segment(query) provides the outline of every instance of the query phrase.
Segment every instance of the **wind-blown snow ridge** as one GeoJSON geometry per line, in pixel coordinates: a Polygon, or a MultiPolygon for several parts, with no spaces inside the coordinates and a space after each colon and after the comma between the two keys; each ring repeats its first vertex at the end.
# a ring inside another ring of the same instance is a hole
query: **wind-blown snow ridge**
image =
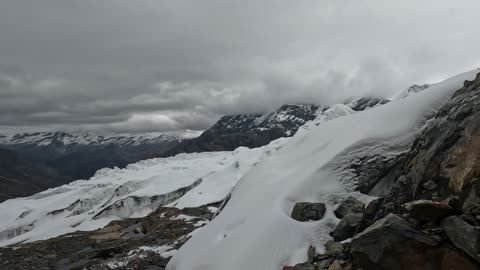
{"type": "Polygon", "coordinates": [[[277,270],[286,265],[293,265],[305,261],[309,244],[321,251],[326,241],[331,238],[327,235],[338,220],[332,214],[334,207],[342,198],[353,193],[349,186],[344,185],[332,166],[335,160],[345,158],[342,154],[367,141],[388,145],[400,142],[405,143],[412,142],[427,120],[446,102],[453,92],[461,87],[464,80],[473,78],[477,72],[471,71],[433,85],[421,92],[360,113],[351,114],[313,127],[307,132],[299,132],[275,154],[253,168],[242,177],[235,187],[228,203],[220,214],[207,225],[199,230],[174,256],[168,265],[166,270],[238,270],[245,269],[245,261],[253,269],[277,270]],[[316,222],[298,222],[290,218],[290,213],[296,201],[319,201],[327,203],[326,217],[316,222]]]}

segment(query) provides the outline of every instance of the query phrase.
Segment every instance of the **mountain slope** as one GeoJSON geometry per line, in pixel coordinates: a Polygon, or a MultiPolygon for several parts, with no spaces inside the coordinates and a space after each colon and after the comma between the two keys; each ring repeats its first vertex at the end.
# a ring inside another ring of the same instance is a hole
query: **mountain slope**
{"type": "Polygon", "coordinates": [[[313,119],[317,116],[320,106],[314,105],[307,105],[294,104],[290,105],[284,105],[274,112],[265,114],[238,115],[226,116],[222,117],[218,122],[209,129],[204,132],[197,138],[184,141],[169,151],[167,151],[165,156],[174,155],[178,153],[188,153],[210,151],[231,151],[241,146],[252,148],[263,146],[276,139],[283,137],[293,136],[300,126],[313,119]]]}
{"type": "MultiPolygon", "coordinates": [[[[160,155],[177,144],[182,140],[177,137],[165,135],[153,137],[144,136],[128,137],[106,137],[87,134],[71,134],[60,132],[54,133],[43,132],[39,133],[26,133],[0,137],[0,147],[12,151],[15,155],[17,175],[7,181],[13,181],[8,188],[3,189],[4,195],[0,198],[0,202],[8,198],[31,195],[51,187],[55,187],[69,182],[75,179],[87,179],[93,176],[97,170],[104,168],[124,167],[128,164],[160,155]]],[[[0,168],[0,176],[6,167],[0,168]]]]}
{"type": "MultiPolygon", "coordinates": [[[[105,228],[92,232],[76,232],[45,241],[23,244],[12,248],[0,249],[0,256],[8,269],[18,265],[10,262],[26,256],[32,260],[21,265],[39,265],[50,267],[65,265],[91,269],[143,269],[148,266],[162,268],[173,254],[167,269],[243,269],[246,262],[255,269],[276,269],[306,261],[312,245],[318,253],[323,253],[325,243],[331,239],[330,233],[339,221],[334,211],[347,197],[352,196],[366,203],[375,198],[358,192],[391,191],[407,188],[397,194],[407,194],[411,191],[399,175],[404,168],[395,169],[395,165],[407,164],[404,172],[421,175],[425,172],[429,180],[444,181],[431,172],[440,172],[455,176],[476,176],[478,152],[465,151],[464,143],[469,144],[469,150],[476,149],[477,123],[473,105],[478,106],[478,90],[472,94],[447,102],[452,93],[460,87],[464,79],[470,79],[476,74],[469,72],[432,86],[424,91],[362,112],[356,112],[346,105],[338,104],[320,113],[315,120],[303,125],[293,137],[277,140],[262,148],[251,149],[241,148],[233,152],[217,152],[179,155],[175,157],[150,160],[131,165],[127,169],[103,170],[88,181],[80,181],[23,199],[11,200],[0,204],[0,210],[4,215],[0,222],[1,245],[47,238],[66,232],[95,229],[105,225],[109,220],[130,217],[145,217],[112,222],[105,228]],[[325,204],[325,215],[318,221],[299,222],[289,217],[296,202],[320,202],[325,204]],[[447,119],[452,126],[443,130],[447,136],[435,137],[436,131],[447,119]],[[212,220],[210,215],[204,215],[206,206],[216,212],[212,220]],[[432,152],[436,156],[427,168],[421,164],[429,163],[432,152]],[[441,161],[447,152],[449,156],[460,158],[441,161]],[[157,211],[151,213],[157,206],[166,205],[182,209],[160,207],[157,211]],[[420,159],[419,167],[415,167],[417,158],[420,159]],[[151,219],[155,220],[155,229],[151,225],[151,219]],[[76,244],[69,245],[73,238],[76,244]],[[457,142],[448,138],[458,138],[457,142]]],[[[438,267],[432,269],[452,269],[452,264],[461,268],[466,265],[465,256],[445,241],[438,247],[442,253],[415,253],[423,260],[425,256],[433,256],[438,267]],[[439,261],[448,266],[440,268],[439,261]]],[[[420,192],[418,197],[443,195],[444,185],[437,185],[438,193],[421,193],[424,183],[420,181],[411,187],[420,192]]],[[[425,269],[408,267],[425,261],[409,261],[405,264],[396,264],[402,269],[425,269]]],[[[365,212],[376,214],[381,218],[383,214],[372,208],[379,200],[372,201],[365,212]]],[[[465,189],[469,204],[478,202],[478,196],[465,189]]],[[[352,264],[342,259],[336,262],[339,270],[352,264]]],[[[328,253],[319,256],[332,262],[338,258],[328,253]]],[[[387,201],[381,208],[391,211],[391,201],[387,201]]],[[[385,237],[374,242],[386,243],[393,238],[385,237]]],[[[395,254],[404,254],[395,249],[388,249],[395,254]]],[[[308,263],[299,269],[311,269],[308,263]]],[[[364,265],[362,269],[376,269],[364,265]]],[[[387,230],[381,235],[389,235],[387,230]]],[[[377,269],[395,269],[391,267],[377,269]]]]}
{"type": "Polygon", "coordinates": [[[32,195],[48,188],[65,184],[67,182],[54,171],[44,167],[37,167],[21,162],[18,158],[18,154],[14,151],[0,148],[0,202],[13,198],[32,195]]]}
{"type": "MultiPolygon", "coordinates": [[[[310,245],[321,251],[329,238],[329,234],[338,220],[332,213],[335,205],[353,193],[356,183],[335,173],[336,169],[344,163],[338,160],[347,161],[352,154],[362,155],[366,152],[374,151],[381,155],[388,155],[395,145],[409,145],[420,132],[422,127],[462,84],[464,80],[474,78],[475,72],[469,72],[432,86],[428,89],[414,95],[360,113],[338,118],[293,137],[280,151],[251,170],[237,184],[228,203],[219,216],[197,233],[177,252],[166,268],[171,270],[222,269],[244,269],[243,262],[248,261],[258,269],[280,269],[284,266],[304,262],[310,245]],[[289,217],[295,203],[305,201],[322,202],[326,204],[326,216],[318,222],[299,223],[289,217]]],[[[366,202],[370,199],[355,195],[366,202]]]]}

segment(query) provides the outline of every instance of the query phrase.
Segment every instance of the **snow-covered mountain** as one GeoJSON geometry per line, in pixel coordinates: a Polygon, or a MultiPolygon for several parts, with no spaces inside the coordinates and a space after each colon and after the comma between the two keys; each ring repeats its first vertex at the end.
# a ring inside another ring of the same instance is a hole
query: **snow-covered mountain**
{"type": "Polygon", "coordinates": [[[205,131],[204,135],[221,135],[245,133],[275,129],[279,129],[287,135],[292,135],[297,131],[299,127],[303,125],[307,122],[316,118],[318,109],[324,109],[317,105],[289,104],[282,106],[277,110],[275,112],[263,114],[239,115],[230,115],[222,117],[214,126],[205,131]]]}
{"type": "MultiPolygon", "coordinates": [[[[196,270],[245,269],[245,262],[255,269],[277,269],[306,261],[310,246],[315,247],[316,252],[323,253],[326,242],[333,238],[329,235],[339,221],[334,211],[347,197],[352,196],[365,203],[372,201],[379,194],[385,194],[393,185],[389,172],[393,171],[396,162],[404,157],[414,142],[431,123],[432,118],[466,79],[472,79],[476,72],[471,71],[419,91],[409,91],[410,95],[387,102],[362,101],[356,104],[371,104],[360,111],[353,110],[351,104],[339,104],[315,110],[315,117],[298,127],[293,137],[274,140],[259,148],[240,147],[233,151],[228,151],[182,154],[172,157],[146,160],[128,166],[124,169],[102,169],[88,181],[81,180],[25,198],[13,199],[0,204],[0,246],[25,243],[79,230],[93,230],[104,226],[113,220],[145,216],[162,205],[180,209],[221,204],[213,220],[203,222],[202,227],[185,236],[186,242],[174,242],[179,249],[152,244],[145,248],[165,255],[165,251],[173,257],[166,268],[170,270],[196,270]],[[325,214],[321,220],[300,222],[291,218],[292,209],[299,202],[325,203],[325,214]]],[[[265,128],[268,117],[256,116],[227,118],[215,134],[223,134],[237,130],[244,132],[265,128]]],[[[461,119],[468,110],[465,104],[454,104],[455,118],[461,119]]],[[[270,117],[277,123],[287,118],[280,113],[270,117]]],[[[107,269],[115,269],[119,263],[106,264],[107,269]]],[[[105,232],[110,233],[116,223],[110,223],[105,232]]],[[[193,217],[183,216],[172,218],[188,220],[193,217]]],[[[134,256],[129,252],[126,261],[134,256]]]]}
{"type": "Polygon", "coordinates": [[[88,179],[99,169],[107,167],[113,168],[118,167],[123,168],[128,164],[162,155],[166,151],[182,141],[179,137],[166,135],[154,136],[121,136],[111,137],[97,136],[85,133],[77,134],[72,134],[61,132],[38,132],[36,133],[26,133],[0,137],[0,148],[6,151],[0,151],[0,159],[8,153],[15,158],[0,168],[0,178],[4,184],[0,196],[0,202],[10,198],[30,195],[46,189],[68,183],[76,179],[88,179]]]}
{"type": "Polygon", "coordinates": [[[69,145],[96,145],[115,144],[123,146],[127,146],[143,144],[154,144],[158,143],[179,141],[183,138],[176,136],[162,134],[158,136],[149,135],[127,136],[113,136],[109,137],[103,136],[99,136],[87,133],[70,134],[63,132],[36,132],[34,133],[24,133],[12,135],[13,136],[0,135],[0,144],[9,145],[24,144],[43,146],[54,144],[69,145]]]}
{"type": "Polygon", "coordinates": [[[262,114],[251,114],[231,115],[222,117],[218,122],[204,132],[197,138],[186,140],[177,145],[166,153],[167,156],[179,153],[188,153],[210,151],[231,151],[241,146],[252,148],[263,146],[276,139],[283,137],[288,137],[293,136],[298,129],[307,122],[316,118],[319,113],[326,108],[325,106],[313,105],[292,104],[288,105],[284,105],[274,112],[262,114]]]}
{"type": "MultiPolygon", "coordinates": [[[[20,242],[40,240],[79,230],[92,230],[107,225],[110,221],[130,217],[143,217],[160,206],[168,205],[179,208],[196,207],[220,202],[224,200],[241,177],[263,160],[274,155],[290,138],[280,138],[265,146],[252,149],[241,147],[233,151],[180,154],[173,157],[152,159],[128,165],[125,169],[101,169],[91,179],[75,181],[67,185],[45,191],[30,197],[6,201],[0,205],[0,211],[5,216],[0,223],[0,245],[7,245],[20,242]]],[[[301,127],[302,132],[307,132],[311,126],[316,126],[339,117],[354,113],[347,105],[339,104],[322,112],[316,119],[301,127]]]]}
{"type": "Polygon", "coordinates": [[[430,87],[431,86],[430,84],[426,84],[420,85],[415,84],[399,92],[391,98],[390,99],[392,100],[401,99],[406,97],[412,94],[418,93],[430,87]]]}
{"type": "Polygon", "coordinates": [[[309,247],[313,246],[318,251],[322,251],[326,242],[331,239],[329,233],[338,221],[333,212],[337,204],[352,195],[367,203],[370,199],[355,191],[356,183],[353,171],[348,171],[351,162],[368,156],[375,157],[392,157],[406,150],[428,121],[462,84],[464,80],[475,78],[475,72],[469,72],[437,84],[421,92],[363,112],[340,117],[311,128],[309,132],[298,133],[276,153],[256,166],[241,178],[234,190],[228,203],[220,214],[211,222],[197,233],[177,252],[168,265],[168,270],[233,269],[244,269],[246,260],[257,269],[281,269],[286,265],[293,265],[306,261],[309,247]],[[299,222],[291,218],[290,214],[295,203],[305,201],[326,203],[326,212],[324,218],[315,222],[299,222]]]}

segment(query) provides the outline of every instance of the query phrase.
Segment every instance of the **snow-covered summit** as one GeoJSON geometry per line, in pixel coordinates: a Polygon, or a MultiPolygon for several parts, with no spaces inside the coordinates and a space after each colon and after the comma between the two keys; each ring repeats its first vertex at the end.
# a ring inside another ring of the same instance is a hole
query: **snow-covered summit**
{"type": "Polygon", "coordinates": [[[393,96],[390,100],[395,100],[404,98],[410,95],[418,93],[430,87],[431,86],[430,84],[426,84],[420,85],[415,84],[399,92],[393,96]]]}
{"type": "Polygon", "coordinates": [[[244,133],[266,130],[270,130],[274,128],[285,130],[289,134],[294,134],[298,128],[308,121],[315,119],[318,110],[320,106],[311,104],[307,105],[303,104],[287,104],[282,106],[274,112],[263,114],[252,114],[230,115],[224,116],[213,126],[209,129],[205,131],[204,135],[222,135],[244,133]]]}

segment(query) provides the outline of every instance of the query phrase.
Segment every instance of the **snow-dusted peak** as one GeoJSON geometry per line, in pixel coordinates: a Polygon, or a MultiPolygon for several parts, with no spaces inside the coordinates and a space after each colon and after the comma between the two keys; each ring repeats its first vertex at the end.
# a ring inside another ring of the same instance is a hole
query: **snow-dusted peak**
{"type": "Polygon", "coordinates": [[[334,119],[340,117],[348,115],[355,113],[355,112],[351,107],[344,104],[336,104],[331,107],[327,109],[321,110],[323,109],[318,109],[316,119],[307,123],[300,128],[299,131],[300,133],[309,131],[310,129],[323,123],[334,119]]]}
{"type": "Polygon", "coordinates": [[[33,133],[23,133],[10,136],[0,135],[0,144],[16,145],[21,144],[26,144],[44,146],[52,144],[71,145],[75,144],[84,145],[116,144],[121,145],[127,145],[150,144],[164,142],[181,140],[180,137],[163,134],[159,136],[150,135],[128,136],[113,136],[111,137],[99,136],[87,133],[70,134],[63,132],[37,132],[33,133]]]}
{"type": "Polygon", "coordinates": [[[347,103],[346,105],[347,105],[355,111],[363,111],[367,109],[386,104],[387,103],[391,101],[387,99],[378,98],[374,97],[363,97],[365,98],[354,99],[356,100],[347,103]]]}
{"type": "Polygon", "coordinates": [[[418,93],[430,87],[430,84],[419,85],[415,84],[399,92],[392,97],[391,100],[395,100],[404,98],[410,95],[418,93]]]}
{"type": "Polygon", "coordinates": [[[307,122],[316,118],[317,109],[321,106],[310,104],[287,104],[282,106],[274,112],[262,114],[252,114],[230,115],[224,116],[213,126],[203,133],[209,135],[224,135],[231,134],[246,133],[255,131],[270,130],[274,128],[278,128],[287,131],[288,134],[293,135],[299,127],[303,125],[307,122]]]}

